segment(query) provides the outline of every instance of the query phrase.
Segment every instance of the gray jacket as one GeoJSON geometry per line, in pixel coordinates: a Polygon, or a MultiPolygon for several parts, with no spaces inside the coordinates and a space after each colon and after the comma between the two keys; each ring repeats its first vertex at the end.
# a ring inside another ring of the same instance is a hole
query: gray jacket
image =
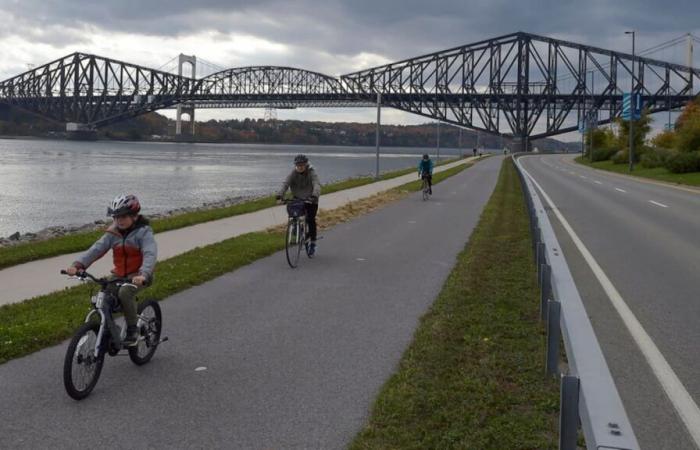
{"type": "Polygon", "coordinates": [[[157,258],[157,247],[152,230],[144,216],[140,216],[130,230],[122,232],[113,225],[108,228],[103,236],[90,247],[73,265],[82,269],[87,269],[90,265],[103,256],[111,249],[113,254],[114,267],[111,272],[116,276],[124,277],[128,275],[139,274],[146,277],[147,283],[151,283],[157,258]]]}
{"type": "Polygon", "coordinates": [[[309,166],[304,173],[299,173],[294,169],[287,177],[281,189],[277,194],[279,197],[283,197],[287,190],[290,189],[294,197],[301,199],[306,200],[313,196],[317,202],[321,192],[321,186],[317,175],[313,167],[309,166]]]}

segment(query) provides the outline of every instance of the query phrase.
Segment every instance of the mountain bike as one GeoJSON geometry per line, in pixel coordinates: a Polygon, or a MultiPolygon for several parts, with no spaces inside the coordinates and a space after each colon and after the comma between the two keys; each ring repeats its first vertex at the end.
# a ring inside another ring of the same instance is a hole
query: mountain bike
{"type": "Polygon", "coordinates": [[[307,235],[306,210],[306,205],[311,203],[297,198],[283,201],[287,205],[288,220],[285,239],[285,250],[287,262],[291,268],[297,268],[303,246],[308,257],[312,257],[309,254],[309,239],[307,235]]]}
{"type": "MultiPolygon", "coordinates": [[[[131,360],[135,365],[143,365],[151,360],[159,344],[167,340],[167,337],[161,338],[162,324],[162,316],[159,304],[154,300],[146,300],[137,305],[139,337],[136,345],[127,347],[122,343],[126,334],[126,326],[121,327],[114,322],[113,315],[121,312],[121,305],[116,293],[121,286],[130,284],[130,280],[119,278],[111,280],[97,278],[85,271],[80,271],[76,276],[80,281],[97,283],[101,289],[91,297],[91,307],[84,322],[71,339],[64,359],[64,386],[69,396],[76,400],[81,400],[87,397],[96,385],[103,367],[105,355],[116,356],[126,349],[131,360]]],[[[68,274],[63,269],[60,274],[68,274]]]]}

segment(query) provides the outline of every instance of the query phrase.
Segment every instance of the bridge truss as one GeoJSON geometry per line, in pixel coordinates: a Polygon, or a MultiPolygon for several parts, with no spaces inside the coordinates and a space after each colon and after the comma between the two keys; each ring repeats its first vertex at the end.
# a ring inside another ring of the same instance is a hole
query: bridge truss
{"type": "Polygon", "coordinates": [[[582,120],[593,117],[598,124],[608,123],[621,115],[623,93],[632,91],[640,95],[645,106],[652,113],[681,107],[694,98],[700,85],[700,70],[684,66],[520,32],[345,75],[338,78],[296,68],[264,66],[227,69],[203,78],[195,79],[93,55],[76,53],[28,71],[0,83],[0,101],[60,122],[81,124],[89,128],[99,127],[155,110],[183,105],[199,108],[274,108],[372,106],[376,103],[459,126],[491,133],[532,139],[566,133],[577,129],[582,120]]]}

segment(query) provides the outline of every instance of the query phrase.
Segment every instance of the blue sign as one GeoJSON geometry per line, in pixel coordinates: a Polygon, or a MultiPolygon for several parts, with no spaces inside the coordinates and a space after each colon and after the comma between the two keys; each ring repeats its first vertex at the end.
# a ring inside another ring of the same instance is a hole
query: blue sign
{"type": "Polygon", "coordinates": [[[633,116],[634,120],[639,120],[641,116],[642,105],[641,94],[634,94],[634,107],[632,108],[633,99],[632,94],[628,93],[623,93],[622,110],[622,118],[625,120],[630,120],[631,111],[633,110],[633,116]]]}

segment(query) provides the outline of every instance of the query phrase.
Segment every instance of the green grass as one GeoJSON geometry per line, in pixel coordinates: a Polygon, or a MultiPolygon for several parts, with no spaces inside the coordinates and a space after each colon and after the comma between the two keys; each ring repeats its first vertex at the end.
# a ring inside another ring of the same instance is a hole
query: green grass
{"type": "MultiPolygon", "coordinates": [[[[88,297],[91,287],[82,285],[13,304],[0,306],[0,364],[58,343],[72,335],[84,318],[89,306],[88,297]]],[[[277,232],[256,232],[233,238],[214,244],[198,248],[158,263],[157,267],[156,282],[143,293],[141,297],[161,300],[176,293],[220,276],[284,248],[284,234],[277,232]]],[[[470,165],[461,165],[434,176],[435,182],[439,182],[466,169],[470,165]]],[[[416,191],[420,189],[420,183],[411,182],[394,189],[405,191],[416,191]]]]}
{"type": "MultiPolygon", "coordinates": [[[[102,230],[72,234],[53,238],[43,241],[30,242],[8,247],[0,248],[0,269],[36,260],[64,254],[78,252],[86,249],[102,235],[102,230]]],[[[177,229],[193,225],[257,211],[274,206],[276,202],[273,195],[230,206],[201,211],[194,211],[151,221],[155,233],[177,229]]],[[[375,181],[374,177],[369,176],[350,179],[333,183],[323,186],[322,193],[327,194],[372,183],[375,181]]],[[[417,170],[413,168],[389,172],[381,175],[379,179],[384,180],[408,174],[417,170]]],[[[452,159],[441,162],[439,166],[456,160],[452,159]]]]}
{"type": "Polygon", "coordinates": [[[558,385],[556,380],[544,378],[544,331],[538,320],[538,289],[532,255],[528,219],[519,180],[510,159],[504,161],[497,186],[481,217],[478,225],[434,304],[421,319],[413,341],[403,356],[396,373],[386,382],[374,404],[369,421],[351,445],[351,449],[519,449],[553,449],[557,447],[558,385]]]}
{"type": "Polygon", "coordinates": [[[641,167],[639,164],[635,165],[634,171],[630,173],[627,164],[615,164],[609,160],[590,163],[586,158],[580,156],[575,159],[577,163],[598,169],[604,170],[617,173],[667,182],[672,183],[693,186],[700,186],[700,172],[687,173],[683,174],[675,174],[662,167],[649,169],[641,167]]]}

